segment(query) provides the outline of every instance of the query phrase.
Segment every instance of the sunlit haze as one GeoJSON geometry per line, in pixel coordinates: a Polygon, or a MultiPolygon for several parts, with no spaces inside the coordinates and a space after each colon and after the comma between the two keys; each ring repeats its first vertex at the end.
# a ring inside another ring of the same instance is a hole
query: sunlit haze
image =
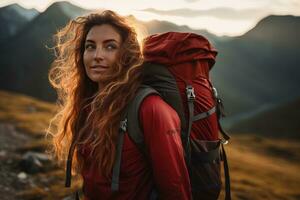
{"type": "MultiPolygon", "coordinates": [[[[226,35],[230,36],[241,35],[253,27],[254,27],[257,22],[264,17],[271,14],[282,15],[300,15],[300,0],[245,0],[241,1],[237,0],[171,0],[167,1],[157,0],[126,0],[71,0],[69,2],[80,7],[93,10],[100,8],[111,9],[118,12],[123,15],[127,15],[131,14],[141,20],[148,21],[153,19],[170,21],[179,25],[186,25],[194,29],[205,29],[214,34],[219,36],[226,35]]],[[[56,0],[1,0],[0,5],[2,7],[13,3],[17,3],[25,8],[35,8],[41,12],[44,10],[56,0]]]]}

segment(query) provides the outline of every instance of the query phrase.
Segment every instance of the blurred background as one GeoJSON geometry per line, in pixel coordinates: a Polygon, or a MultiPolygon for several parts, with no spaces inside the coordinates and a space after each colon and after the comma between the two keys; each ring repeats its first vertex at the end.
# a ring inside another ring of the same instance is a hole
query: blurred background
{"type": "Polygon", "coordinates": [[[54,114],[56,96],[54,90],[50,87],[47,76],[50,65],[54,58],[54,53],[50,48],[54,46],[52,36],[70,20],[80,15],[97,10],[111,9],[123,15],[130,15],[141,23],[148,34],[170,31],[193,32],[206,36],[219,52],[216,64],[211,72],[211,77],[223,100],[227,116],[222,123],[233,138],[226,147],[229,160],[233,199],[244,200],[262,199],[295,200],[300,199],[300,91],[300,1],[296,0],[188,0],[159,1],[133,0],[129,1],[113,0],[108,1],[98,0],[73,1],[31,0],[18,1],[0,0],[0,7],[0,193],[3,200],[31,199],[42,200],[71,199],[71,193],[82,184],[79,179],[74,181],[71,189],[64,189],[64,171],[44,153],[48,142],[45,138],[45,130],[54,114]]]}

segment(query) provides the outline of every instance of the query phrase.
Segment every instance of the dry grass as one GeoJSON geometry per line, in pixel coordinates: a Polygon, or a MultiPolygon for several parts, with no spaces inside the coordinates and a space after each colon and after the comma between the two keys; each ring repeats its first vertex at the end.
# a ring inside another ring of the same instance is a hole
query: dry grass
{"type": "Polygon", "coordinates": [[[17,151],[20,152],[33,151],[44,152],[50,144],[50,141],[49,141],[44,138],[40,139],[38,139],[34,140],[29,143],[24,144],[24,145],[17,148],[17,151]]]}
{"type": "Polygon", "coordinates": [[[273,139],[260,137],[259,141],[256,136],[242,136],[234,135],[230,144],[226,146],[227,153],[229,160],[231,174],[231,182],[233,194],[233,199],[253,199],[292,200],[299,199],[300,195],[299,186],[300,188],[300,173],[299,175],[300,165],[299,158],[291,160],[287,157],[289,156],[288,152],[300,148],[300,142],[295,141],[283,140],[278,141],[273,139]],[[286,158],[282,155],[274,155],[268,150],[270,145],[274,145],[278,143],[278,149],[286,150],[286,158]]]}
{"type": "Polygon", "coordinates": [[[18,129],[24,132],[37,136],[42,136],[45,134],[45,130],[48,126],[49,120],[54,116],[55,110],[55,105],[41,101],[28,96],[10,92],[0,91],[0,121],[9,122],[13,123],[16,127],[18,129]]]}

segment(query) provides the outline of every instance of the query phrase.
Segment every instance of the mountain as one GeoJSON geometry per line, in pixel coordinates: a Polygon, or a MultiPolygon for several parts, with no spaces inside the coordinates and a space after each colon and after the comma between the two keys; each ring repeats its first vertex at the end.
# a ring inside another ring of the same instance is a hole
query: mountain
{"type": "Polygon", "coordinates": [[[300,98],[283,104],[278,105],[274,105],[267,109],[261,111],[252,116],[245,117],[241,120],[235,123],[230,129],[231,132],[248,133],[254,133],[266,135],[274,137],[291,138],[300,139],[300,125],[299,121],[300,111],[300,98]]]}
{"type": "Polygon", "coordinates": [[[298,36],[299,36],[299,17],[291,16],[293,15],[278,16],[274,15],[271,15],[263,19],[252,29],[243,35],[243,37],[246,37],[249,41],[249,39],[259,41],[263,41],[276,44],[282,46],[287,47],[291,47],[291,46],[300,41],[295,41],[292,39],[298,36]],[[286,30],[291,30],[289,31],[286,30]]]}
{"type": "MultiPolygon", "coordinates": [[[[49,84],[47,75],[50,65],[54,58],[53,52],[45,48],[54,46],[52,39],[53,34],[60,28],[64,26],[70,20],[89,11],[73,5],[68,2],[56,2],[39,15],[33,20],[18,34],[13,37],[13,42],[7,43],[0,52],[1,57],[0,62],[0,72],[2,75],[0,78],[0,85],[1,89],[9,90],[24,93],[48,101],[53,101],[57,98],[49,84]]],[[[149,22],[145,22],[145,25],[151,34],[166,31],[195,31],[186,26],[178,26],[168,22],[151,21],[149,22]]],[[[214,40],[218,37],[204,31],[199,30],[195,32],[204,34],[212,40],[214,40]]]]}
{"type": "Polygon", "coordinates": [[[54,46],[52,39],[53,34],[73,18],[88,11],[83,9],[82,9],[67,2],[56,2],[30,22],[29,22],[25,28],[11,39],[12,42],[6,43],[0,51],[1,58],[0,61],[0,71],[1,75],[0,80],[0,84],[2,89],[10,90],[20,92],[46,100],[50,101],[55,99],[55,95],[49,84],[47,74],[50,65],[54,58],[53,52],[46,48],[54,46]]]}
{"type": "Polygon", "coordinates": [[[216,65],[212,72],[212,77],[216,85],[220,90],[224,100],[224,103],[227,108],[229,115],[234,116],[235,114],[254,111],[264,105],[285,102],[300,96],[300,92],[298,86],[300,83],[300,70],[299,66],[300,60],[300,40],[297,39],[300,34],[300,17],[292,16],[268,16],[260,21],[254,28],[242,36],[233,38],[231,40],[219,42],[216,45],[219,52],[216,65]]]}
{"type": "MultiPolygon", "coordinates": [[[[277,16],[271,15],[261,20],[257,25],[242,36],[223,39],[207,32],[203,30],[193,30],[186,26],[178,26],[169,22],[155,20],[143,23],[150,34],[169,31],[195,32],[207,36],[218,50],[217,62],[212,71],[212,78],[215,85],[219,90],[229,117],[233,117],[245,113],[254,113],[270,104],[279,104],[291,100],[300,96],[300,93],[297,87],[299,84],[299,71],[298,64],[300,61],[299,53],[300,40],[297,39],[300,34],[300,17],[292,16],[277,16]]],[[[54,46],[52,38],[53,34],[60,28],[64,26],[69,20],[88,11],[73,5],[67,2],[56,2],[49,7],[46,11],[40,14],[27,24],[19,33],[12,37],[11,42],[4,44],[0,51],[0,74],[0,85],[1,89],[10,90],[20,92],[49,101],[54,101],[56,97],[54,92],[50,87],[47,75],[50,65],[54,58],[53,52],[46,48],[54,46]]]]}
{"type": "Polygon", "coordinates": [[[17,4],[12,4],[7,6],[3,7],[0,8],[0,27],[1,25],[0,34],[0,44],[4,42],[8,38],[14,35],[15,34],[23,27],[35,17],[40,13],[35,9],[26,9],[17,4]]]}

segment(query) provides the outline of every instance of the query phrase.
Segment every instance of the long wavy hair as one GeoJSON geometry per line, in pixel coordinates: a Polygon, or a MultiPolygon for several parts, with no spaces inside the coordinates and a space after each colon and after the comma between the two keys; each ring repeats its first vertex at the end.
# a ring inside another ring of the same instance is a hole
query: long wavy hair
{"type": "Polygon", "coordinates": [[[57,100],[58,110],[55,116],[51,120],[46,134],[50,134],[52,142],[50,152],[56,159],[59,163],[64,165],[67,158],[69,149],[74,152],[72,170],[72,174],[80,172],[84,163],[84,160],[79,152],[81,145],[89,145],[91,150],[90,154],[105,177],[110,177],[115,157],[117,137],[122,114],[126,106],[134,96],[141,82],[141,66],[143,62],[142,47],[137,38],[137,33],[134,26],[130,23],[129,18],[123,17],[110,10],[106,10],[101,13],[92,13],[85,16],[78,17],[71,21],[54,35],[55,41],[54,50],[56,57],[49,71],[48,77],[51,84],[57,92],[58,97],[57,100]],[[104,87],[98,90],[98,84],[90,80],[86,74],[83,62],[84,45],[86,37],[90,29],[94,26],[108,24],[114,27],[117,32],[121,35],[122,41],[121,47],[115,63],[110,68],[109,72],[103,77],[104,87]]]}

